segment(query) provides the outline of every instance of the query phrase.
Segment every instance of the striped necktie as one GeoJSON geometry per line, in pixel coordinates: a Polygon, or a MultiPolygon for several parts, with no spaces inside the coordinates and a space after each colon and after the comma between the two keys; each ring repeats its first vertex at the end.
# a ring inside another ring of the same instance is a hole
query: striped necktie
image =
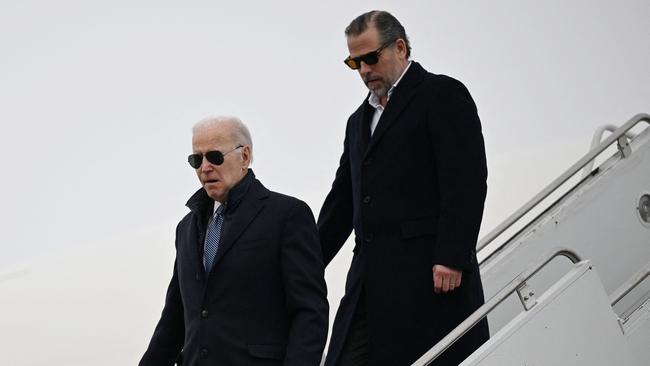
{"type": "Polygon", "coordinates": [[[204,250],[204,266],[206,273],[210,273],[218,249],[223,223],[223,215],[224,205],[220,205],[217,209],[209,226],[205,243],[204,250]]]}

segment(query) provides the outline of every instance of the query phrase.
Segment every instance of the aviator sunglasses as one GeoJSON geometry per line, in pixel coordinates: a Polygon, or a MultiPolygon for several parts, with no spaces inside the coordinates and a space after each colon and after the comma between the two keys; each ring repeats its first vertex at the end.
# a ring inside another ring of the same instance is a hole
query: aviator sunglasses
{"type": "Polygon", "coordinates": [[[383,50],[394,42],[394,40],[380,47],[376,50],[357,57],[351,58],[353,57],[347,57],[343,62],[349,67],[354,70],[358,70],[361,66],[361,61],[368,65],[372,65],[376,64],[379,60],[380,55],[383,50]]]}
{"type": "MultiPolygon", "coordinates": [[[[235,150],[243,147],[243,145],[239,145],[228,152],[223,153],[217,150],[213,151],[210,151],[205,154],[205,158],[213,165],[221,165],[224,161],[224,156],[235,150]]],[[[188,156],[188,162],[194,169],[198,169],[202,164],[204,154],[192,154],[188,156]]]]}

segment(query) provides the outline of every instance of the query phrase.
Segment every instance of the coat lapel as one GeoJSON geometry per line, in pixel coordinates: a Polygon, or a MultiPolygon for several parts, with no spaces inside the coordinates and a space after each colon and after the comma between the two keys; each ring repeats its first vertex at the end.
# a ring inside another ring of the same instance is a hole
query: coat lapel
{"type": "Polygon", "coordinates": [[[194,214],[194,225],[192,225],[189,234],[188,243],[196,243],[195,248],[189,251],[191,256],[190,260],[196,265],[197,273],[200,273],[202,277],[205,277],[205,271],[203,261],[203,253],[206,229],[206,223],[209,213],[213,207],[213,201],[207,194],[203,188],[201,188],[189,199],[186,205],[194,214]]]}
{"type": "Polygon", "coordinates": [[[387,105],[370,140],[368,147],[365,152],[364,158],[366,157],[383,136],[387,130],[391,127],[405,108],[416,94],[417,86],[422,80],[426,72],[418,63],[413,62],[393,92],[387,105]]]}
{"type": "Polygon", "coordinates": [[[231,214],[227,214],[224,218],[224,225],[219,247],[214,260],[212,269],[216,268],[219,262],[230,249],[254,219],[264,207],[264,200],[268,195],[268,190],[256,179],[251,185],[248,192],[245,195],[237,208],[231,214]]]}
{"type": "Polygon", "coordinates": [[[362,152],[366,150],[369,144],[371,138],[370,129],[371,120],[374,113],[374,108],[368,103],[366,98],[366,102],[362,105],[361,123],[358,124],[360,130],[358,135],[361,136],[361,144],[362,152]]]}

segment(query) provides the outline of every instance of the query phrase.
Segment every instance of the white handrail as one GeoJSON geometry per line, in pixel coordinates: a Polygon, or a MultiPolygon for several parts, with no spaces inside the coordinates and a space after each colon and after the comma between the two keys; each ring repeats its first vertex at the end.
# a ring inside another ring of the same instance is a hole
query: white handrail
{"type": "MultiPolygon", "coordinates": [[[[610,124],[608,124],[599,127],[595,132],[593,136],[591,145],[590,150],[595,149],[601,143],[603,135],[606,131],[615,132],[618,128],[618,126],[610,124]]],[[[591,173],[595,160],[596,159],[592,159],[583,169],[582,177],[585,178],[591,173]]],[[[632,140],[637,136],[633,133],[628,131],[623,135],[632,140]]]]}
{"type": "Polygon", "coordinates": [[[630,292],[635,288],[642,282],[650,275],[650,261],[646,266],[632,276],[619,290],[611,296],[611,305],[614,306],[623,298],[630,292]]]}
{"type": "Polygon", "coordinates": [[[650,124],[650,114],[637,114],[616,130],[595,148],[590,151],[582,158],[535,196],[509,217],[502,223],[490,232],[477,243],[477,252],[484,248],[496,238],[512,226],[516,222],[531,210],[573,176],[614,142],[627,133],[632,128],[642,121],[650,124]]]}
{"type": "Polygon", "coordinates": [[[551,250],[538,261],[516,277],[489,300],[468,317],[453,330],[410,366],[427,366],[438,357],[447,349],[475,325],[485,317],[495,308],[505,300],[529,279],[545,266],[552,260],[558,256],[564,256],[571,260],[574,264],[581,261],[580,257],[573,251],[567,248],[558,247],[551,250]]]}

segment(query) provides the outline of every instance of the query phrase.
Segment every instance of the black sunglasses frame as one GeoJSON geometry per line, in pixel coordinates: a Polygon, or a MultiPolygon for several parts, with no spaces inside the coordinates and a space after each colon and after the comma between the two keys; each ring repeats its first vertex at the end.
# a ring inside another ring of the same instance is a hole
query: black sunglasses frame
{"type": "Polygon", "coordinates": [[[192,154],[188,156],[187,160],[191,167],[195,169],[199,169],[201,167],[203,160],[204,155],[210,164],[219,166],[219,165],[223,164],[225,155],[229,154],[231,152],[244,147],[244,145],[238,145],[238,146],[224,153],[220,151],[216,150],[212,151],[208,151],[205,155],[201,154],[192,154]]]}
{"type": "Polygon", "coordinates": [[[361,66],[361,61],[368,65],[373,65],[378,63],[381,52],[397,40],[394,40],[383,45],[377,49],[368,53],[353,58],[349,56],[343,61],[350,69],[354,70],[358,70],[361,66]]]}

